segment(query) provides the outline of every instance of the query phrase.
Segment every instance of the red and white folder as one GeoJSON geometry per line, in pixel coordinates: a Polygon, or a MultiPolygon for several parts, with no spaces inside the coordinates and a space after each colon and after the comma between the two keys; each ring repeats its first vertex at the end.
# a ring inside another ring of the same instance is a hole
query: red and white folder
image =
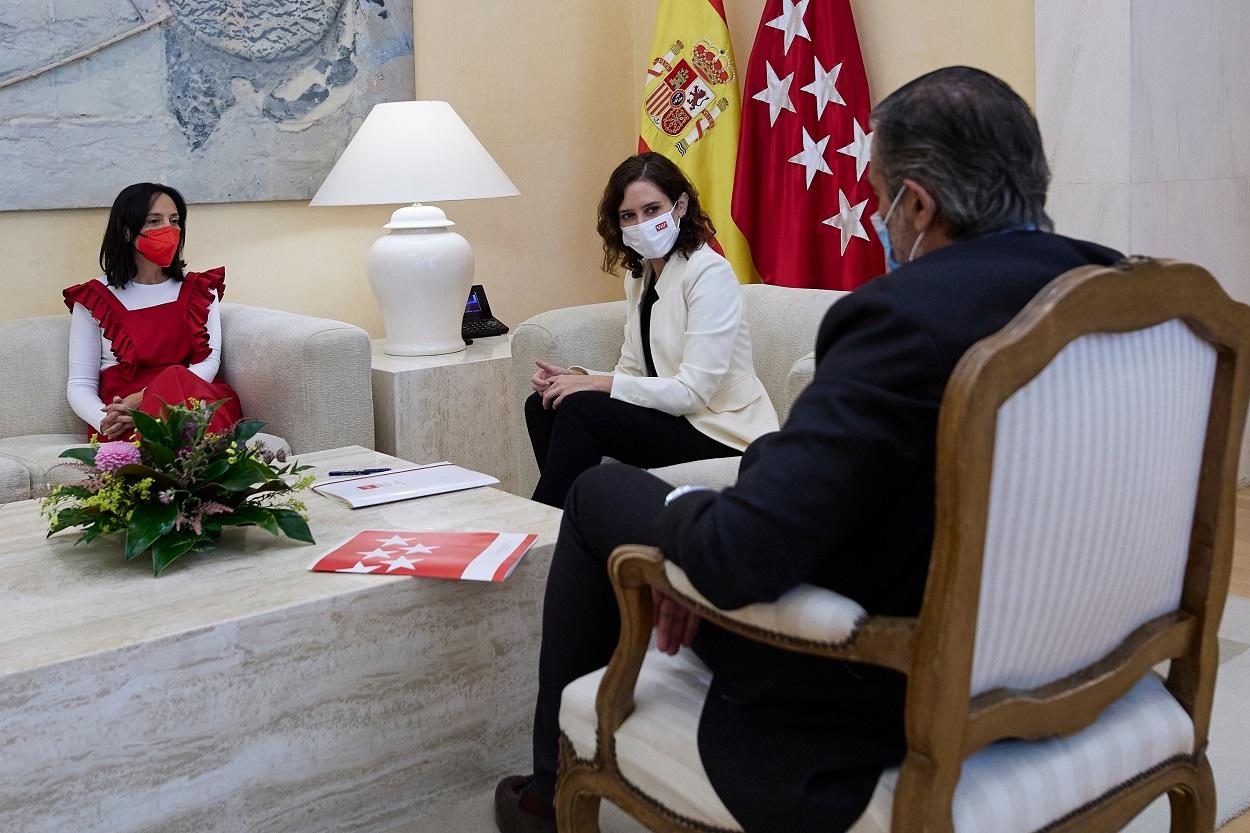
{"type": "Polygon", "coordinates": [[[389,575],[421,576],[437,578],[501,582],[509,576],[538,537],[534,534],[483,532],[452,532],[365,530],[317,559],[310,567],[311,571],[389,575]]]}

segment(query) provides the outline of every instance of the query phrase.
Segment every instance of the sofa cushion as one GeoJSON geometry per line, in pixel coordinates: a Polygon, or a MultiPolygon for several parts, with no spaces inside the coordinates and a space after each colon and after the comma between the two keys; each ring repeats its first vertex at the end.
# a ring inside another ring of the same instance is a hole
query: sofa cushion
{"type": "Polygon", "coordinates": [[[28,468],[18,460],[0,454],[0,504],[31,498],[31,480],[28,468]]]}
{"type": "Polygon", "coordinates": [[[741,460],[740,456],[727,457],[699,460],[651,469],[650,473],[674,486],[691,485],[705,486],[720,491],[736,482],[741,460]]]}
{"type": "Polygon", "coordinates": [[[76,461],[59,458],[60,453],[66,449],[74,446],[85,447],[82,434],[31,434],[0,439],[0,454],[24,466],[28,474],[31,488],[40,493],[50,484],[61,484],[75,482],[82,479],[83,473],[76,467],[76,461]]]}

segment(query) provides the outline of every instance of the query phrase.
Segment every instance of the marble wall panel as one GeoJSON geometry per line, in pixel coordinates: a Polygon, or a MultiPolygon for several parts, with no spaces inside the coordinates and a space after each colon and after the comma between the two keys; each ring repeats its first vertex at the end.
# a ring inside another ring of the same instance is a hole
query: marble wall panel
{"type": "MultiPolygon", "coordinates": [[[[1190,261],[1208,268],[1232,297],[1243,302],[1250,302],[1250,177],[1184,180],[1133,184],[1132,189],[1132,239],[1135,252],[1190,261]]],[[[1249,425],[1243,443],[1239,468],[1239,484],[1250,487],[1250,429],[1249,425]]]]}
{"type": "Polygon", "coordinates": [[[1126,183],[1054,183],[1049,190],[1046,210],[1054,220],[1056,232],[1071,237],[1097,242],[1125,253],[1131,253],[1129,198],[1130,186],[1126,183]]]}
{"type": "Polygon", "coordinates": [[[1036,85],[1036,110],[1056,183],[1129,182],[1130,69],[1129,0],[1037,0],[1035,7],[1036,85]]]}
{"type": "Polygon", "coordinates": [[[1250,38],[1250,4],[1242,0],[1209,0],[1184,5],[1183,14],[1173,0],[1134,0],[1132,22],[1132,154],[1134,183],[1250,176],[1250,52],[1245,47],[1250,38]]]}
{"type": "Polygon", "coordinates": [[[1250,178],[1186,180],[1133,184],[1132,239],[1136,253],[1175,258],[1196,263],[1211,271],[1230,294],[1243,300],[1250,298],[1250,178]]]}

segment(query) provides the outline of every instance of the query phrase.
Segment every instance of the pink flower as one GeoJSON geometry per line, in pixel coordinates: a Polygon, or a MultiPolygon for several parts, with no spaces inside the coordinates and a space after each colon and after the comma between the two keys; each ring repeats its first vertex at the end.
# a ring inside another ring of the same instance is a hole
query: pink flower
{"type": "Polygon", "coordinates": [[[98,470],[112,472],[126,465],[139,463],[141,459],[140,450],[130,443],[122,441],[112,441],[100,445],[95,458],[95,465],[98,470]]]}

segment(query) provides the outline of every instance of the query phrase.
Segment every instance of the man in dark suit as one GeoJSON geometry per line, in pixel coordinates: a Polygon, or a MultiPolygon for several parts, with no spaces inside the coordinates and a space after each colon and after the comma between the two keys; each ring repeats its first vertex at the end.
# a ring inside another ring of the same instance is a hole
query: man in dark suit
{"type": "MultiPolygon", "coordinates": [[[[818,331],[815,375],[780,431],[760,439],[747,450],[736,485],[722,492],[676,490],[645,472],[623,466],[600,466],[581,477],[570,493],[547,585],[534,736],[535,777],[504,779],[496,793],[497,820],[504,833],[555,829],[550,818],[557,758],[559,698],[565,684],[607,663],[618,637],[619,617],[605,567],[612,549],[622,543],[657,544],[711,602],[726,609],[774,599],[804,581],[856,599],[872,614],[914,616],[920,608],[933,535],[936,426],[943,391],[958,360],[972,344],[1004,327],[1048,282],[1074,267],[1118,261],[1116,251],[1052,234],[1044,206],[1049,174],[1036,121],[1024,102],[1002,81],[976,69],[957,67],[929,73],[898,90],[876,108],[870,178],[886,217],[877,219],[878,235],[902,264],[833,305],[818,331]]],[[[881,770],[902,760],[905,677],[892,671],[778,651],[702,623],[668,600],[659,600],[656,642],[671,653],[690,643],[714,674],[698,732],[702,761],[718,794],[746,831],[834,831],[846,829],[863,813],[881,770]]]]}

